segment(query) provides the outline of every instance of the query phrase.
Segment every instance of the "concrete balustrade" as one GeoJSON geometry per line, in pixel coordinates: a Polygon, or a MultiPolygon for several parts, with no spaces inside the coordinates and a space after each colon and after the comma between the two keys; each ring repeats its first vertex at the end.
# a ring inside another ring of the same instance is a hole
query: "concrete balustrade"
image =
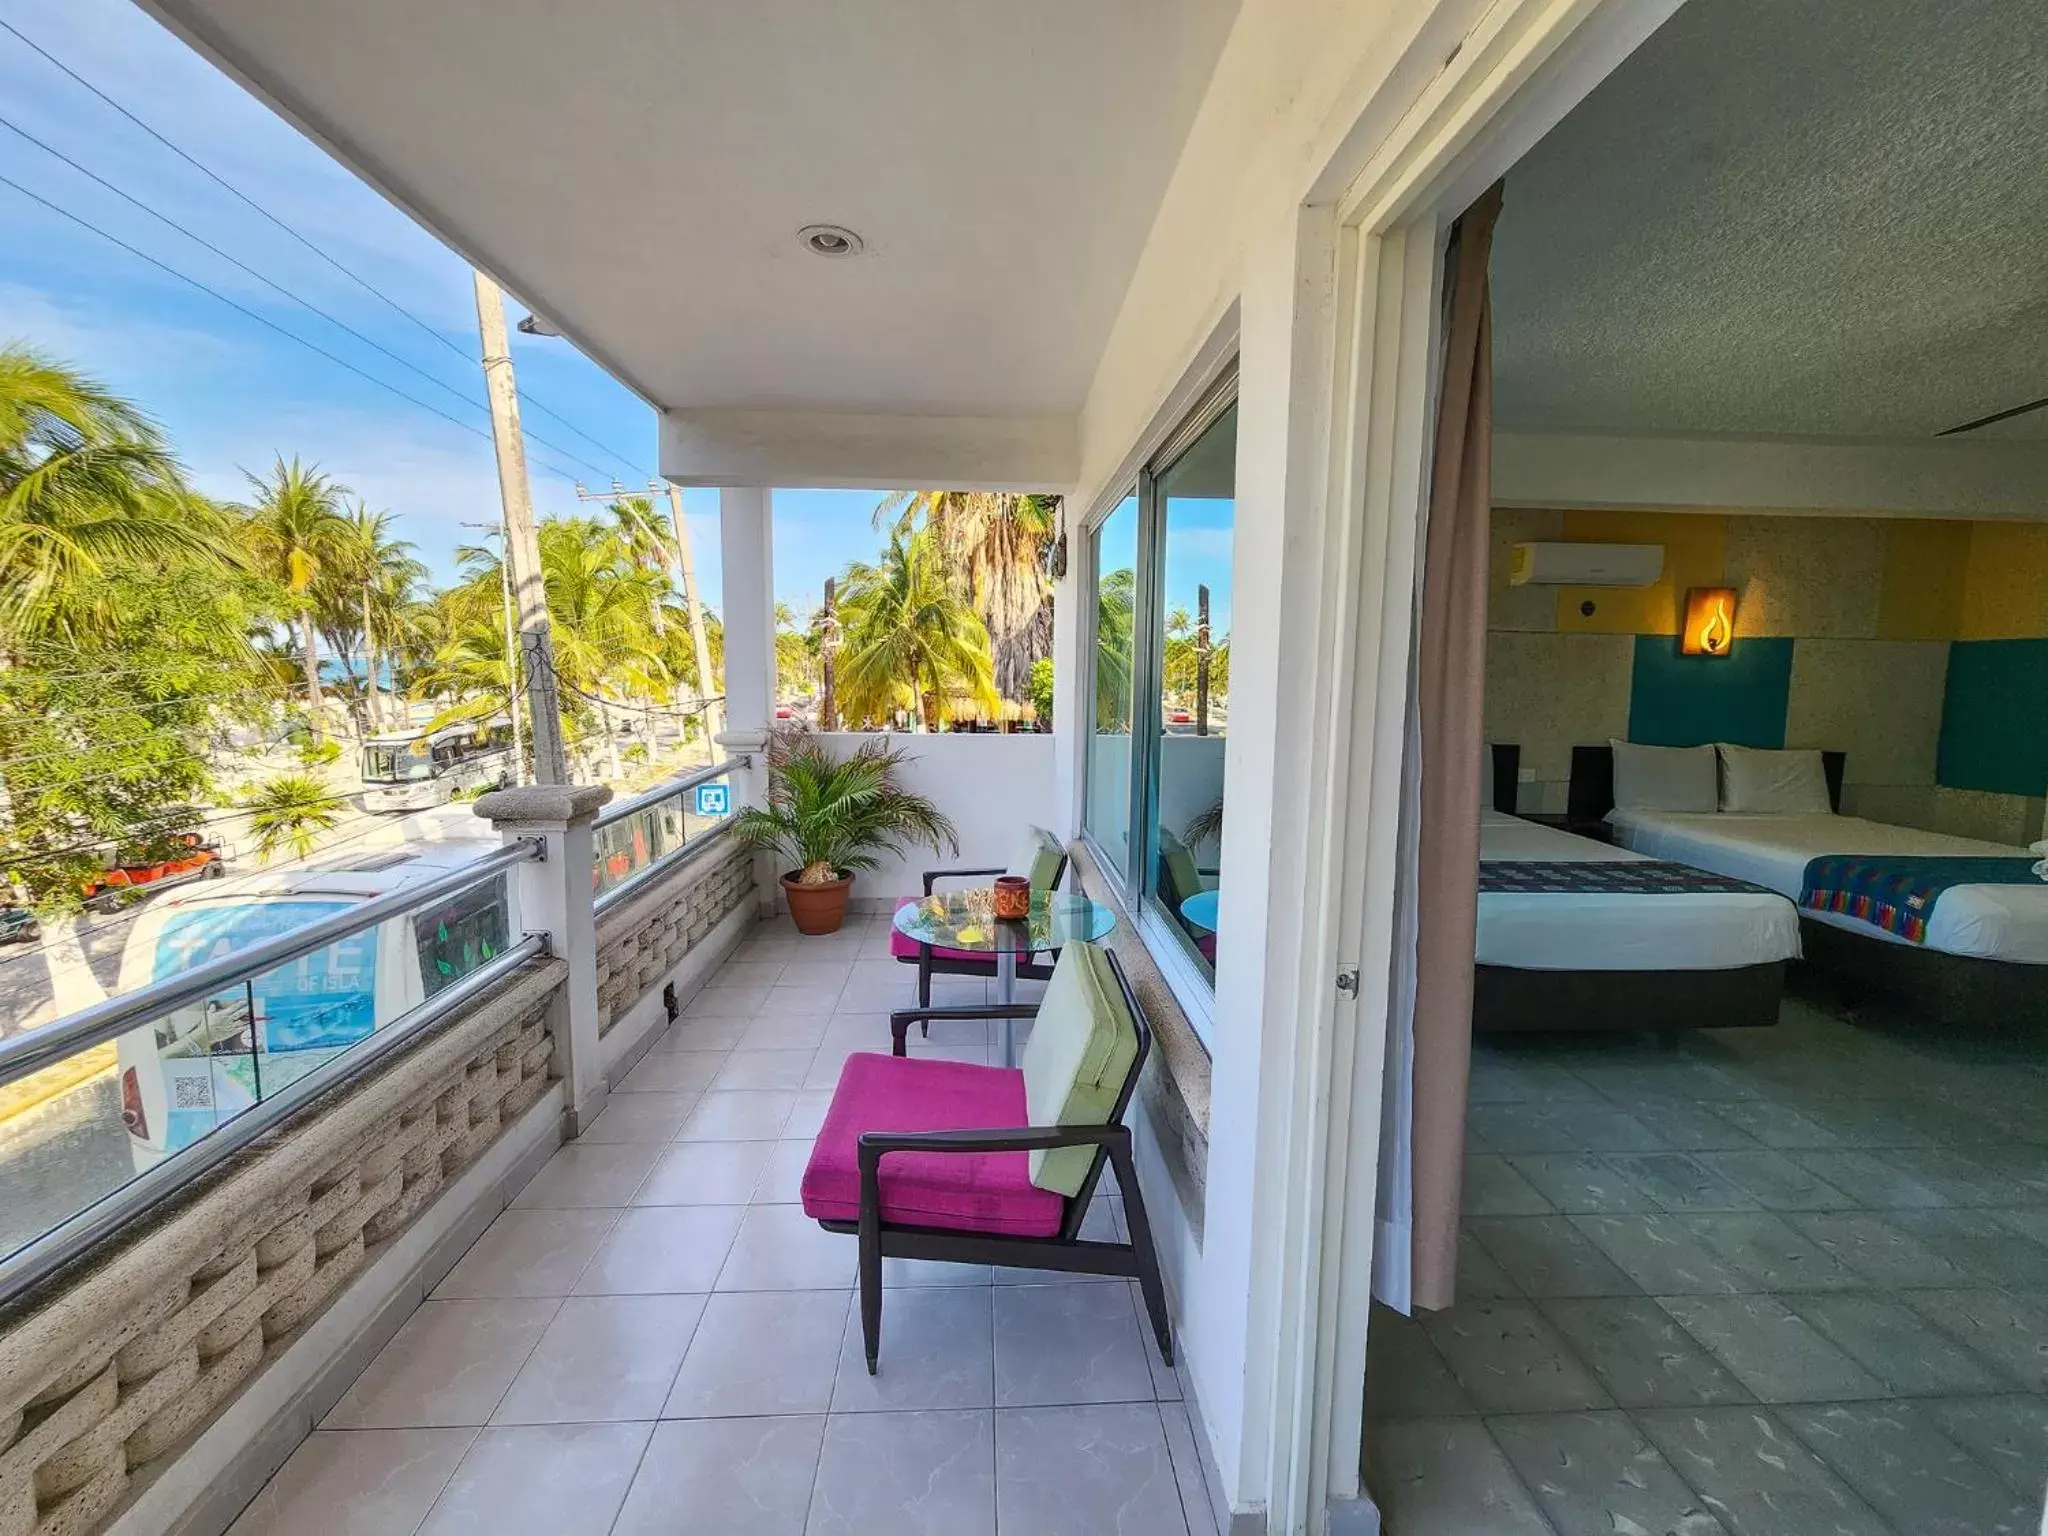
{"type": "Polygon", "coordinates": [[[592,824],[609,790],[569,786],[513,789],[484,796],[476,808],[506,840],[539,835],[546,855],[516,870],[518,926],[547,936],[551,957],[523,965],[355,1081],[314,1103],[89,1257],[26,1295],[0,1324],[0,1536],[74,1536],[220,1532],[563,1139],[577,1135],[679,1007],[759,918],[753,855],[724,838],[655,876],[598,916],[594,908],[592,824]]]}

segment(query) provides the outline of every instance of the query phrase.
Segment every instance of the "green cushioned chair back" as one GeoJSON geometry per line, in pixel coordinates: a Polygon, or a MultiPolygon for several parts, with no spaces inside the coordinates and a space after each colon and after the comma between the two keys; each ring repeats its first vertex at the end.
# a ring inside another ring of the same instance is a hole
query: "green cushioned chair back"
{"type": "MultiPolygon", "coordinates": [[[[1123,1089],[1139,1050],[1138,1030],[1104,951],[1091,943],[1071,943],[1062,950],[1040,1004],[1020,1063],[1025,1081],[1028,1119],[1032,1125],[1105,1125],[1119,1112],[1123,1089]]],[[[1092,1146],[1031,1152],[1031,1180],[1039,1187],[1071,1198],[1080,1193],[1096,1157],[1092,1146]]]]}
{"type": "Polygon", "coordinates": [[[1056,886],[1063,872],[1066,858],[1063,848],[1052,834],[1040,827],[1028,827],[1026,844],[1019,857],[1009,868],[1009,873],[1026,876],[1035,891],[1049,892],[1056,886]]]}
{"type": "Polygon", "coordinates": [[[1173,834],[1160,829],[1160,855],[1164,877],[1173,910],[1178,912],[1181,902],[1205,889],[1191,851],[1173,834]]]}

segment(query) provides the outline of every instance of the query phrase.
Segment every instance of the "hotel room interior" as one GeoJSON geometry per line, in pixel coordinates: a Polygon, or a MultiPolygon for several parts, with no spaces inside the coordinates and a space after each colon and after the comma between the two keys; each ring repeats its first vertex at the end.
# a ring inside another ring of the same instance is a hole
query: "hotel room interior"
{"type": "Polygon", "coordinates": [[[1478,934],[1456,1305],[1439,1311],[1374,1309],[1367,1391],[1367,1477],[1396,1536],[1433,1529],[1428,1488],[1447,1475],[1483,1485],[1499,1531],[1977,1532],[2037,1530],[2048,1463],[2048,616],[2048,73],[2048,37],[2021,4],[1776,7],[1753,0],[1692,0],[1510,172],[1492,253],[1494,473],[1478,934]]]}

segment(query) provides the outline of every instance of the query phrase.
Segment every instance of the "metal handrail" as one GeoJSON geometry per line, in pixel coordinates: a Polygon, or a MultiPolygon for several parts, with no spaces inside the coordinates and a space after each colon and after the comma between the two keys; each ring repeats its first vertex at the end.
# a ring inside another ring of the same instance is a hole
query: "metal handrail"
{"type": "Polygon", "coordinates": [[[727,775],[736,768],[750,766],[751,757],[742,753],[675,779],[668,780],[626,800],[609,805],[595,818],[594,829],[601,829],[703,784],[727,775]]]}
{"type": "Polygon", "coordinates": [[[634,892],[648,880],[691,857],[719,838],[732,832],[733,820],[728,817],[639,868],[630,872],[619,884],[597,895],[594,900],[595,912],[600,916],[617,901],[634,892]]]}
{"type": "Polygon", "coordinates": [[[522,964],[550,952],[546,936],[535,933],[279,1091],[116,1188],[29,1244],[0,1260],[0,1307],[193,1183],[313,1099],[358,1078],[387,1055],[448,1014],[464,1006],[522,964]]]}
{"type": "Polygon", "coordinates": [[[542,838],[523,838],[444,875],[401,887],[247,948],[76,1012],[54,1023],[0,1043],[0,1087],[7,1086],[189,1004],[210,997],[246,979],[312,953],[435,900],[464,891],[518,864],[545,857],[542,838]]]}

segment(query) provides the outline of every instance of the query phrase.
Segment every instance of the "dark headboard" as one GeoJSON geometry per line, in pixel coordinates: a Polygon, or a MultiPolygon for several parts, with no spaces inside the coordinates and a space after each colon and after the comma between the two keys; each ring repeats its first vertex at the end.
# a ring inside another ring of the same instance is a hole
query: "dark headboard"
{"type": "MultiPolygon", "coordinates": [[[[1599,822],[1613,809],[1614,797],[1612,747],[1603,744],[1574,746],[1568,794],[1568,819],[1574,822],[1599,822]]],[[[1840,750],[1823,750],[1821,754],[1831,807],[1840,813],[1846,753],[1840,750]]]]}
{"type": "Polygon", "coordinates": [[[1490,746],[1493,768],[1493,809],[1511,816],[1517,813],[1519,778],[1519,745],[1495,743],[1490,746]]]}

